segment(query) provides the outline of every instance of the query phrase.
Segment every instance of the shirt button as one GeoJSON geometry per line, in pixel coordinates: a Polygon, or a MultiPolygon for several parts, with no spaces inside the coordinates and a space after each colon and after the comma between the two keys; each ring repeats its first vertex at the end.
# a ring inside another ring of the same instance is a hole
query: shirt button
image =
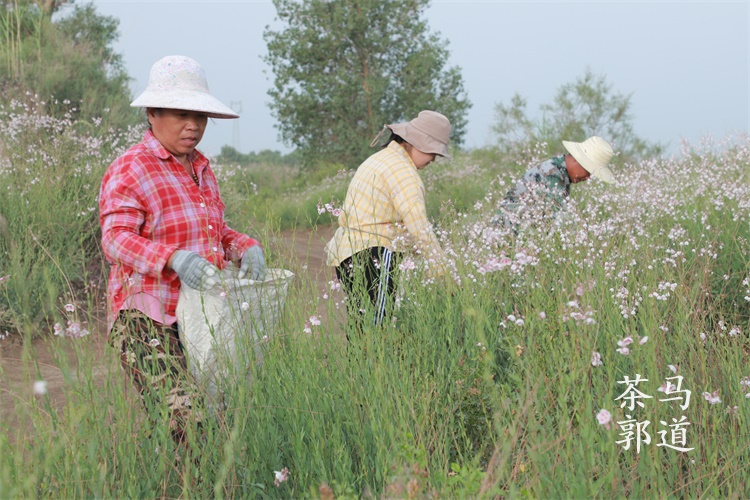
{"type": "Polygon", "coordinates": [[[213,247],[213,251],[216,252],[218,251],[218,248],[217,247],[213,247]]]}
{"type": "Polygon", "coordinates": [[[213,229],[213,226],[209,224],[208,227],[209,229],[213,229]]]}
{"type": "Polygon", "coordinates": [[[201,202],[200,205],[200,207],[203,207],[201,208],[205,207],[205,203],[201,202]]]}

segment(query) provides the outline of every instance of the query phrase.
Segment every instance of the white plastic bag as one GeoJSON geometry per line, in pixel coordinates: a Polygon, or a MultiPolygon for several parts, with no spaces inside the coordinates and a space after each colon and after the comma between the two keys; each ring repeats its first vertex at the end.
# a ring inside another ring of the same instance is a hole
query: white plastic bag
{"type": "Polygon", "coordinates": [[[263,354],[262,343],[265,336],[271,336],[282,312],[289,284],[295,276],[291,271],[280,269],[267,269],[264,281],[237,279],[238,269],[231,264],[221,272],[220,283],[209,290],[199,291],[186,286],[181,287],[176,312],[178,322],[180,339],[186,351],[190,371],[200,386],[205,388],[209,398],[215,402],[219,396],[219,385],[233,376],[248,374],[253,360],[259,364],[262,360],[263,354]]]}

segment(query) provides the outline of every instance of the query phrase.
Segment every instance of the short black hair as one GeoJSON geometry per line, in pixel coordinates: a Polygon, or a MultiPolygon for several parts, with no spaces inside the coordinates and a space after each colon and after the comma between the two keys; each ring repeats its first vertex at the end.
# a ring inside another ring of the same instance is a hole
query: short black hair
{"type": "Polygon", "coordinates": [[[383,144],[382,148],[386,148],[390,142],[394,141],[398,143],[398,144],[402,144],[406,141],[400,136],[392,131],[391,130],[391,134],[388,140],[383,144]]]}

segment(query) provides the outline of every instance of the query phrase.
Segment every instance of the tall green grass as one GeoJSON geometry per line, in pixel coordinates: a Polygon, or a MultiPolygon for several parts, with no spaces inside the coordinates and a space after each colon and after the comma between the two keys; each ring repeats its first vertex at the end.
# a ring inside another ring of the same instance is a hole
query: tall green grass
{"type": "MultiPolygon", "coordinates": [[[[680,160],[654,160],[626,166],[621,185],[610,189],[594,182],[574,187],[571,216],[554,229],[544,225],[516,237],[487,224],[495,205],[524,166],[508,166],[491,154],[468,154],[426,171],[427,196],[442,244],[450,258],[451,278],[435,282],[404,265],[393,320],[383,328],[369,327],[346,343],[346,308],[340,290],[323,293],[300,262],[268,244],[268,265],[296,271],[279,326],[260,342],[265,357],[248,378],[239,373],[225,383],[227,407],[189,434],[188,446],[176,447],[168,435],[168,415],[150,418],[120,371],[116,354],[102,343],[103,331],[93,329],[103,290],[84,286],[91,264],[96,219],[74,222],[70,216],[87,210],[96,195],[95,168],[85,182],[65,179],[75,167],[34,159],[26,175],[25,149],[6,141],[1,188],[15,194],[0,198],[10,234],[24,243],[4,248],[0,270],[3,305],[28,334],[22,352],[25,386],[3,371],[0,434],[0,497],[258,497],[262,498],[345,497],[742,497],[748,493],[748,364],[748,253],[750,192],[743,182],[750,163],[745,140],[738,145],[686,151],[680,160]],[[64,382],[62,392],[32,394],[32,383],[48,374],[31,339],[34,307],[22,304],[24,296],[37,297],[61,324],[86,321],[93,334],[79,338],[45,335],[64,382]],[[638,388],[653,397],[632,410],[620,407],[621,380],[646,377],[638,388]],[[623,449],[627,414],[648,425],[651,443],[623,449]],[[692,395],[685,410],[657,389],[676,374],[692,395]],[[685,453],[656,445],[672,440],[670,424],[684,416],[688,421],[685,453]],[[613,415],[609,429],[596,420],[602,408],[613,415]],[[274,485],[275,471],[289,470],[288,480],[274,485]],[[702,394],[716,392],[721,402],[712,405],[702,394]],[[47,262],[35,279],[32,262],[47,262]],[[630,335],[627,356],[616,349],[630,335]],[[711,183],[696,175],[709,167],[711,183]],[[69,302],[78,306],[72,313],[61,306],[69,302]],[[591,363],[595,351],[603,364],[591,363]]],[[[220,178],[232,227],[256,232],[264,243],[280,239],[278,210],[267,207],[269,224],[257,222],[253,192],[236,181],[238,173],[220,178]]],[[[330,202],[330,180],[319,186],[308,185],[299,196],[280,195],[278,204],[296,208],[316,224],[318,202],[330,202]]],[[[80,158],[62,144],[56,150],[41,137],[32,140],[47,157],[80,158]]],[[[112,158],[100,158],[95,167],[104,169],[112,158]]],[[[263,190],[263,177],[255,177],[258,191],[263,190]]],[[[335,189],[346,190],[344,177],[335,189]]]]}
{"type": "Polygon", "coordinates": [[[0,111],[0,191],[0,257],[0,275],[9,277],[0,288],[0,329],[22,333],[35,331],[58,316],[62,305],[71,301],[74,290],[88,287],[98,280],[102,262],[98,252],[99,234],[97,195],[102,175],[111,158],[126,148],[143,130],[111,131],[107,134],[91,133],[99,124],[74,119],[70,114],[57,119],[45,113],[43,102],[31,98],[28,103],[14,102],[0,111]]]}

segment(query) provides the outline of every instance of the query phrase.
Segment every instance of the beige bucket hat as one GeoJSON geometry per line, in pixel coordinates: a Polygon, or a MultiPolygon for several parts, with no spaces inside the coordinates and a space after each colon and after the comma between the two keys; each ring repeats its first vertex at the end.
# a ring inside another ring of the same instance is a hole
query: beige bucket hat
{"type": "Polygon", "coordinates": [[[416,118],[408,122],[386,125],[386,127],[412,145],[421,152],[431,154],[436,154],[450,159],[452,158],[448,153],[447,145],[449,141],[451,130],[451,125],[448,119],[443,115],[437,112],[428,110],[422,110],[416,118]]]}
{"type": "Polygon", "coordinates": [[[238,114],[210,94],[205,71],[196,60],[185,56],[173,55],[165,57],[154,63],[150,71],[149,83],[146,89],[131,103],[131,107],[156,108],[166,108],[202,112],[213,118],[239,118],[238,114]]]}
{"type": "Polygon", "coordinates": [[[595,177],[607,183],[614,183],[615,179],[611,171],[607,166],[614,154],[612,147],[607,141],[597,136],[592,136],[581,143],[566,141],[561,141],[565,148],[585,170],[595,177]]]}

